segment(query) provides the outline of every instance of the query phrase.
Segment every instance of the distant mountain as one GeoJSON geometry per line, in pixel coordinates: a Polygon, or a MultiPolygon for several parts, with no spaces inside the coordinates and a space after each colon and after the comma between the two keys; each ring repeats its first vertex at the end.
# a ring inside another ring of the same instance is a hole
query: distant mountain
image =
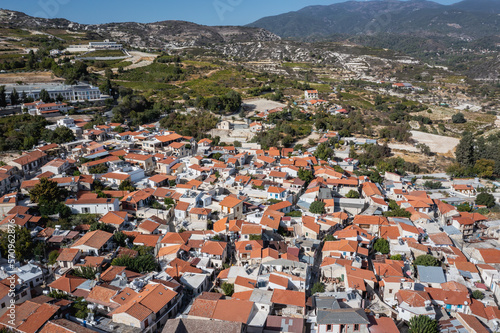
{"type": "Polygon", "coordinates": [[[103,38],[108,38],[135,46],[161,48],[168,46],[201,46],[213,44],[224,43],[254,41],[271,41],[280,40],[280,37],[261,28],[230,26],[205,26],[183,21],[165,21],[145,24],[132,22],[91,25],[80,24],[63,19],[48,19],[32,17],[23,13],[9,10],[0,10],[0,27],[18,28],[35,30],[60,29],[75,31],[85,31],[97,34],[103,38]]]}
{"type": "Polygon", "coordinates": [[[467,11],[476,12],[493,13],[500,14],[500,1],[494,0],[465,0],[450,6],[454,9],[464,10],[467,11]]]}
{"type": "Polygon", "coordinates": [[[431,1],[419,0],[402,1],[394,0],[383,1],[351,1],[324,6],[310,6],[297,11],[275,16],[263,18],[247,26],[264,28],[284,38],[315,40],[325,39],[333,35],[343,34],[350,35],[374,35],[378,33],[401,34],[424,36],[445,36],[463,39],[473,39],[500,34],[500,0],[468,0],[452,5],[442,5],[431,1]]]}

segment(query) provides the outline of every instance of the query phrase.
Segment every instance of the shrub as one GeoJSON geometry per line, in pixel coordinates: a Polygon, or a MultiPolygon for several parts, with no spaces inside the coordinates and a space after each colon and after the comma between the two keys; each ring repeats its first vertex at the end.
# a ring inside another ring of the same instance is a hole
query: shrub
{"type": "Polygon", "coordinates": [[[390,256],[391,261],[392,260],[396,260],[400,261],[404,259],[403,258],[401,254],[398,254],[390,256]]]}
{"type": "Polygon", "coordinates": [[[490,208],[494,207],[496,203],[495,204],[495,199],[493,195],[489,193],[485,193],[483,192],[478,195],[476,199],[476,205],[484,205],[490,208]]]}
{"type": "Polygon", "coordinates": [[[319,282],[316,282],[313,286],[311,292],[313,295],[317,293],[323,293],[325,291],[325,287],[323,283],[319,282]]]}
{"type": "Polygon", "coordinates": [[[325,203],[321,201],[316,201],[311,204],[309,209],[311,213],[316,214],[323,214],[325,211],[325,203]]]}
{"type": "Polygon", "coordinates": [[[437,333],[439,332],[438,327],[438,325],[436,321],[424,315],[420,315],[418,316],[414,316],[409,322],[409,333],[437,333]]]}
{"type": "Polygon", "coordinates": [[[49,264],[51,265],[55,264],[59,255],[59,252],[56,250],[54,250],[49,253],[49,264]]]}
{"type": "Polygon", "coordinates": [[[481,300],[485,297],[484,293],[479,290],[476,290],[472,292],[472,298],[476,299],[481,300]]]}
{"type": "Polygon", "coordinates": [[[440,262],[434,257],[431,255],[427,255],[429,254],[425,255],[422,255],[416,258],[414,262],[414,265],[417,266],[440,266],[440,262]]]}
{"type": "Polygon", "coordinates": [[[232,296],[234,292],[234,285],[226,282],[224,282],[221,287],[223,291],[226,296],[232,296]]]}
{"type": "Polygon", "coordinates": [[[465,123],[466,121],[464,114],[459,112],[459,113],[456,114],[452,116],[452,122],[455,123],[465,123]]]}
{"type": "Polygon", "coordinates": [[[300,217],[302,216],[302,212],[300,211],[292,211],[292,212],[285,214],[285,216],[294,217],[300,217]]]}
{"type": "Polygon", "coordinates": [[[374,250],[383,254],[388,254],[390,250],[389,242],[385,239],[384,238],[381,238],[377,239],[374,245],[374,250]]]}
{"type": "Polygon", "coordinates": [[[351,190],[346,194],[346,198],[360,198],[360,193],[355,190],[351,190]]]}

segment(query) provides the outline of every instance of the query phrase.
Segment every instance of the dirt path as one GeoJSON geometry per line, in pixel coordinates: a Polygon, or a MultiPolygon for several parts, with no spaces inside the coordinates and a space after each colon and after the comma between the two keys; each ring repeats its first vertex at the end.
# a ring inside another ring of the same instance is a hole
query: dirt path
{"type": "Polygon", "coordinates": [[[131,69],[148,66],[148,65],[152,64],[155,59],[158,56],[153,54],[137,51],[129,51],[129,52],[132,57],[132,58],[127,59],[124,61],[128,61],[132,62],[132,64],[124,68],[126,70],[131,69]]]}
{"type": "Polygon", "coordinates": [[[311,139],[312,139],[316,142],[321,138],[321,134],[316,132],[313,132],[308,136],[296,142],[295,145],[300,144],[304,145],[308,145],[308,141],[311,139]]]}

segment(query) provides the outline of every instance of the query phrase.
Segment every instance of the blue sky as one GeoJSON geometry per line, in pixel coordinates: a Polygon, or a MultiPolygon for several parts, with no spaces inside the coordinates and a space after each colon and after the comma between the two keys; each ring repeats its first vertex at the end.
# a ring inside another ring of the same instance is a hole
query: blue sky
{"type": "MultiPolygon", "coordinates": [[[[208,25],[242,25],[250,23],[265,16],[270,16],[300,9],[310,5],[326,5],[345,0],[186,0],[182,1],[170,0],[1,0],[0,7],[6,9],[21,11],[29,15],[50,18],[65,18],[76,22],[90,24],[133,21],[145,23],[166,20],[183,20],[208,25]]],[[[456,2],[459,0],[434,0],[440,3],[447,4],[456,2]]]]}

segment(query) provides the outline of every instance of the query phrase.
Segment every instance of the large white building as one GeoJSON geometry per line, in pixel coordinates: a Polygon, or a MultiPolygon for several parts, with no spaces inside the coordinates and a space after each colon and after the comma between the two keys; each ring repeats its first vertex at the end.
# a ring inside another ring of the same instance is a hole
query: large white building
{"type": "Polygon", "coordinates": [[[71,52],[85,52],[99,50],[121,50],[123,49],[123,45],[118,43],[107,40],[102,41],[104,42],[89,42],[89,44],[84,44],[70,45],[66,50],[66,51],[71,52]]]}
{"type": "Polygon", "coordinates": [[[22,85],[13,84],[5,86],[7,100],[10,100],[10,95],[14,87],[21,97],[23,92],[29,97],[33,98],[35,100],[39,100],[41,91],[46,90],[52,99],[57,99],[60,95],[64,100],[72,102],[81,101],[93,101],[101,99],[101,93],[98,87],[95,87],[91,85],[81,84],[76,85],[54,84],[32,84],[22,85]]]}

